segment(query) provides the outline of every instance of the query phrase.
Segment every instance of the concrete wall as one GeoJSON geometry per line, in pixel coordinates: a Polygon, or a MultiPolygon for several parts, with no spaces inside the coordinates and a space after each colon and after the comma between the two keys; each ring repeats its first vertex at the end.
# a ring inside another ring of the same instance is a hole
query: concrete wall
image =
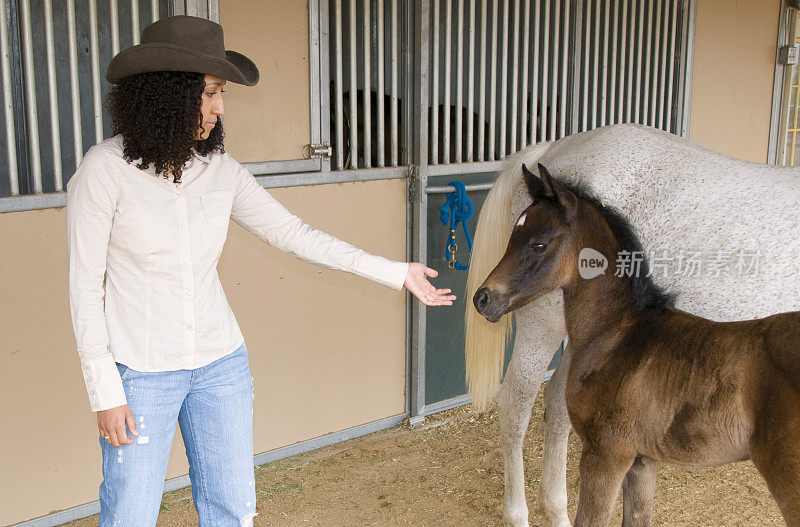
{"type": "Polygon", "coordinates": [[[780,0],[698,0],[697,13],[690,132],[690,139],[712,149],[743,159],[760,162],[767,162],[770,122],[780,8],[780,0]]]}

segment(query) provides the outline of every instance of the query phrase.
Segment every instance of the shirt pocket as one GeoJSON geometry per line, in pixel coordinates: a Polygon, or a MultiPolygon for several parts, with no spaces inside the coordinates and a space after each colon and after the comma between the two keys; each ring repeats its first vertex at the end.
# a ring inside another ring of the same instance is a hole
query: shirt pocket
{"type": "Polygon", "coordinates": [[[200,196],[205,217],[207,222],[214,226],[227,229],[229,225],[233,198],[229,190],[224,189],[205,193],[200,196]]]}

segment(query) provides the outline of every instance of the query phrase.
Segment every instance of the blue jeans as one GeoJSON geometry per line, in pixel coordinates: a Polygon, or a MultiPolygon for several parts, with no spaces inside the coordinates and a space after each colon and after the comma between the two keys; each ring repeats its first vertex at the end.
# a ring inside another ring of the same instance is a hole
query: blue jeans
{"type": "Polygon", "coordinates": [[[245,344],[234,352],[198,369],[160,372],[139,372],[118,364],[129,406],[137,423],[139,437],[131,436],[135,443],[114,448],[101,438],[104,479],[100,487],[100,527],[155,526],[160,506],[168,461],[177,421],[180,426],[189,462],[194,504],[198,513],[200,527],[218,527],[251,525],[256,509],[253,457],[253,387],[245,344]]]}

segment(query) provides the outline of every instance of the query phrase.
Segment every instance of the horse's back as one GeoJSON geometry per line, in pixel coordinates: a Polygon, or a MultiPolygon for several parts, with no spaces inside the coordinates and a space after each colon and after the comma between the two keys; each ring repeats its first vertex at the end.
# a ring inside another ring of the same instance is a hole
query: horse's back
{"type": "MultiPolygon", "coordinates": [[[[716,320],[737,320],[761,317],[777,312],[800,310],[800,282],[796,264],[800,259],[800,192],[800,169],[779,167],[736,159],[659,130],[638,125],[615,125],[561,138],[535,159],[530,159],[536,152],[527,149],[508,158],[504,173],[521,173],[520,164],[540,162],[558,178],[579,185],[618,210],[631,222],[649,256],[659,255],[661,267],[653,273],[657,285],[678,293],[677,307],[716,320]]],[[[523,185],[519,185],[511,210],[512,222],[530,202],[523,185]]]]}

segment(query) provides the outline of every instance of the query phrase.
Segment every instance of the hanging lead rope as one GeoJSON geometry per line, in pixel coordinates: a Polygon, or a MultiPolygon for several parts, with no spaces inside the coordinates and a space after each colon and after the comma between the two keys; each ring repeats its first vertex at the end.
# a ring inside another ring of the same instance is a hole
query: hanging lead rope
{"type": "Polygon", "coordinates": [[[455,188],[455,191],[447,194],[447,199],[444,205],[439,207],[440,213],[440,220],[445,226],[449,225],[449,236],[446,241],[445,249],[445,253],[449,268],[459,270],[468,270],[470,266],[461,263],[456,260],[456,254],[458,247],[455,240],[456,236],[456,232],[459,222],[463,227],[464,233],[471,253],[473,243],[471,237],[466,221],[473,215],[474,208],[472,203],[466,194],[466,189],[463,183],[459,181],[452,181],[448,184],[455,188]]]}

